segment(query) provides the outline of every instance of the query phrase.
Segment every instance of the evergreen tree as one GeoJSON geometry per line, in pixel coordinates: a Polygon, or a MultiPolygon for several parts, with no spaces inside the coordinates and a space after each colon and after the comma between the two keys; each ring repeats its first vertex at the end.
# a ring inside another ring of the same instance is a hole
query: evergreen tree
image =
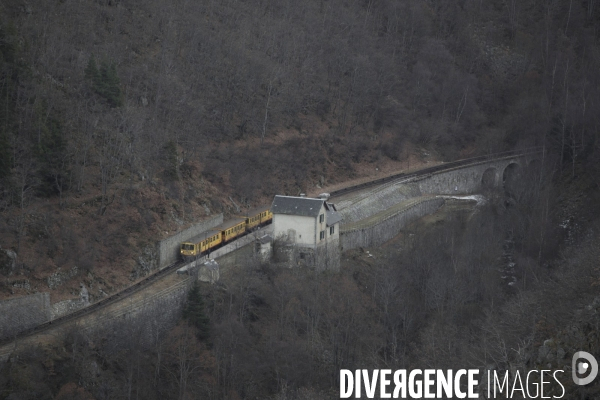
{"type": "Polygon", "coordinates": [[[17,127],[16,92],[21,73],[26,69],[25,65],[19,61],[19,49],[16,29],[12,23],[4,25],[0,23],[0,180],[10,176],[12,163],[12,152],[10,144],[13,133],[17,127]]]}
{"type": "Polygon", "coordinates": [[[96,91],[102,96],[107,99],[111,107],[118,107],[122,105],[120,83],[117,73],[115,64],[108,65],[108,64],[102,61],[100,68],[100,78],[98,83],[96,86],[96,91]]]}
{"type": "Polygon", "coordinates": [[[97,94],[105,98],[111,107],[118,107],[122,105],[122,95],[120,87],[120,80],[119,80],[115,63],[109,65],[106,61],[100,62],[100,67],[98,68],[97,64],[93,55],[92,55],[85,69],[85,78],[90,81],[93,89],[97,94]]]}
{"type": "Polygon", "coordinates": [[[35,154],[40,163],[40,168],[39,172],[42,183],[40,190],[41,194],[48,196],[55,194],[60,194],[67,185],[70,161],[69,158],[67,141],[60,121],[56,116],[52,115],[46,118],[43,117],[46,113],[47,106],[44,104],[38,111],[38,126],[37,128],[40,133],[40,138],[34,149],[35,154]]]}
{"type": "Polygon", "coordinates": [[[115,107],[122,106],[122,95],[120,85],[120,81],[117,74],[116,66],[113,62],[109,67],[106,72],[107,97],[110,103],[115,107]]]}
{"type": "Polygon", "coordinates": [[[197,329],[197,336],[199,340],[206,341],[210,336],[210,329],[209,320],[204,311],[204,301],[198,284],[196,282],[188,294],[188,296],[186,303],[183,310],[183,318],[189,322],[193,326],[197,329]]]}
{"type": "Polygon", "coordinates": [[[94,55],[92,55],[89,60],[87,65],[85,69],[85,78],[92,82],[93,86],[95,87],[99,81],[100,74],[96,63],[94,55]]]}

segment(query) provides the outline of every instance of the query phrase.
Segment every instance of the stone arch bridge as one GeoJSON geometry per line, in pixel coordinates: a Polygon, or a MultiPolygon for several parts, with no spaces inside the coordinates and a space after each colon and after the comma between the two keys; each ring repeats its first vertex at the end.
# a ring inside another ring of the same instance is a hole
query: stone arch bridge
{"type": "MultiPolygon", "coordinates": [[[[477,193],[492,189],[500,189],[510,196],[518,193],[523,187],[524,178],[540,172],[543,154],[541,149],[534,148],[520,151],[480,157],[443,164],[408,175],[402,174],[380,180],[375,187],[351,198],[337,202],[338,211],[344,216],[340,230],[340,239],[342,250],[348,250],[353,248],[378,246],[397,235],[402,228],[412,221],[425,215],[436,211],[444,202],[443,195],[465,195],[477,193]]],[[[331,193],[334,197],[339,193],[331,193]]]]}
{"type": "Polygon", "coordinates": [[[471,163],[448,168],[413,178],[413,182],[418,183],[419,189],[422,194],[470,194],[480,192],[485,189],[502,188],[510,190],[511,186],[516,184],[525,176],[537,173],[541,170],[542,151],[536,150],[531,150],[520,154],[515,154],[471,163]]]}

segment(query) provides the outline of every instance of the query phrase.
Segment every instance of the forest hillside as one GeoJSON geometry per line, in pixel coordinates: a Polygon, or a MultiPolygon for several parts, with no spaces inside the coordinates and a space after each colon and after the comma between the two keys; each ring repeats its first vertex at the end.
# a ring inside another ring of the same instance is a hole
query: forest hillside
{"type": "Polygon", "coordinates": [[[2,248],[16,252],[16,263],[4,257],[1,296],[46,289],[48,277],[60,270],[71,291],[76,290],[75,276],[87,276],[109,292],[148,272],[139,259],[156,241],[207,215],[269,202],[275,193],[295,194],[379,171],[405,168],[430,159],[445,160],[539,144],[557,155],[561,172],[570,163],[590,161],[584,170],[597,177],[598,87],[598,24],[600,9],[593,1],[344,1],[130,1],[4,1],[0,6],[0,235],[2,248]]]}
{"type": "MultiPolygon", "coordinates": [[[[274,194],[316,193],[334,185],[437,162],[533,146],[545,149],[540,174],[522,183],[520,193],[486,193],[487,202],[482,206],[447,204],[441,213],[418,223],[382,248],[344,253],[339,275],[249,262],[241,271],[224,272],[224,286],[195,288],[176,324],[142,341],[148,319],[107,326],[92,333],[72,332],[53,348],[31,348],[0,366],[0,399],[222,398],[335,399],[340,368],[472,367],[505,370],[564,367],[577,349],[599,354],[598,317],[600,272],[598,268],[600,192],[600,4],[595,0],[307,0],[174,0],[4,1],[0,5],[0,299],[50,291],[52,302],[78,296],[80,283],[87,284],[92,302],[151,273],[148,260],[157,242],[208,216],[269,203],[274,194]]],[[[588,388],[566,387],[567,398],[593,398],[600,392],[597,384],[588,388]]]]}

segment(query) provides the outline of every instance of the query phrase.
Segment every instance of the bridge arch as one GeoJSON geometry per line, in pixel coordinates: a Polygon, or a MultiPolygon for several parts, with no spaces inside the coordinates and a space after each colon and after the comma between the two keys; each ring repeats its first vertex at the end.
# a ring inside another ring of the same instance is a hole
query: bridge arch
{"type": "Polygon", "coordinates": [[[508,195],[512,196],[517,194],[522,183],[522,175],[523,171],[519,163],[515,162],[511,162],[505,167],[503,172],[502,179],[504,190],[508,195]]]}
{"type": "Polygon", "coordinates": [[[497,169],[494,167],[489,167],[483,172],[481,180],[481,185],[483,189],[491,189],[497,186],[498,174],[497,169]]]}

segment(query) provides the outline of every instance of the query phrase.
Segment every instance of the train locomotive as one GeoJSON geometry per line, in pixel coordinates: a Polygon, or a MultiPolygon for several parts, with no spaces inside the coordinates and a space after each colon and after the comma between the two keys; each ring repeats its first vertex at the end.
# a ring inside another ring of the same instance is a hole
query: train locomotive
{"type": "Polygon", "coordinates": [[[257,228],[268,224],[272,222],[273,215],[270,210],[270,206],[264,206],[253,209],[247,212],[245,216],[236,217],[221,224],[197,236],[186,242],[181,243],[180,248],[180,253],[183,260],[188,261],[192,260],[209,253],[209,252],[218,248],[231,241],[248,233],[257,228]]]}

